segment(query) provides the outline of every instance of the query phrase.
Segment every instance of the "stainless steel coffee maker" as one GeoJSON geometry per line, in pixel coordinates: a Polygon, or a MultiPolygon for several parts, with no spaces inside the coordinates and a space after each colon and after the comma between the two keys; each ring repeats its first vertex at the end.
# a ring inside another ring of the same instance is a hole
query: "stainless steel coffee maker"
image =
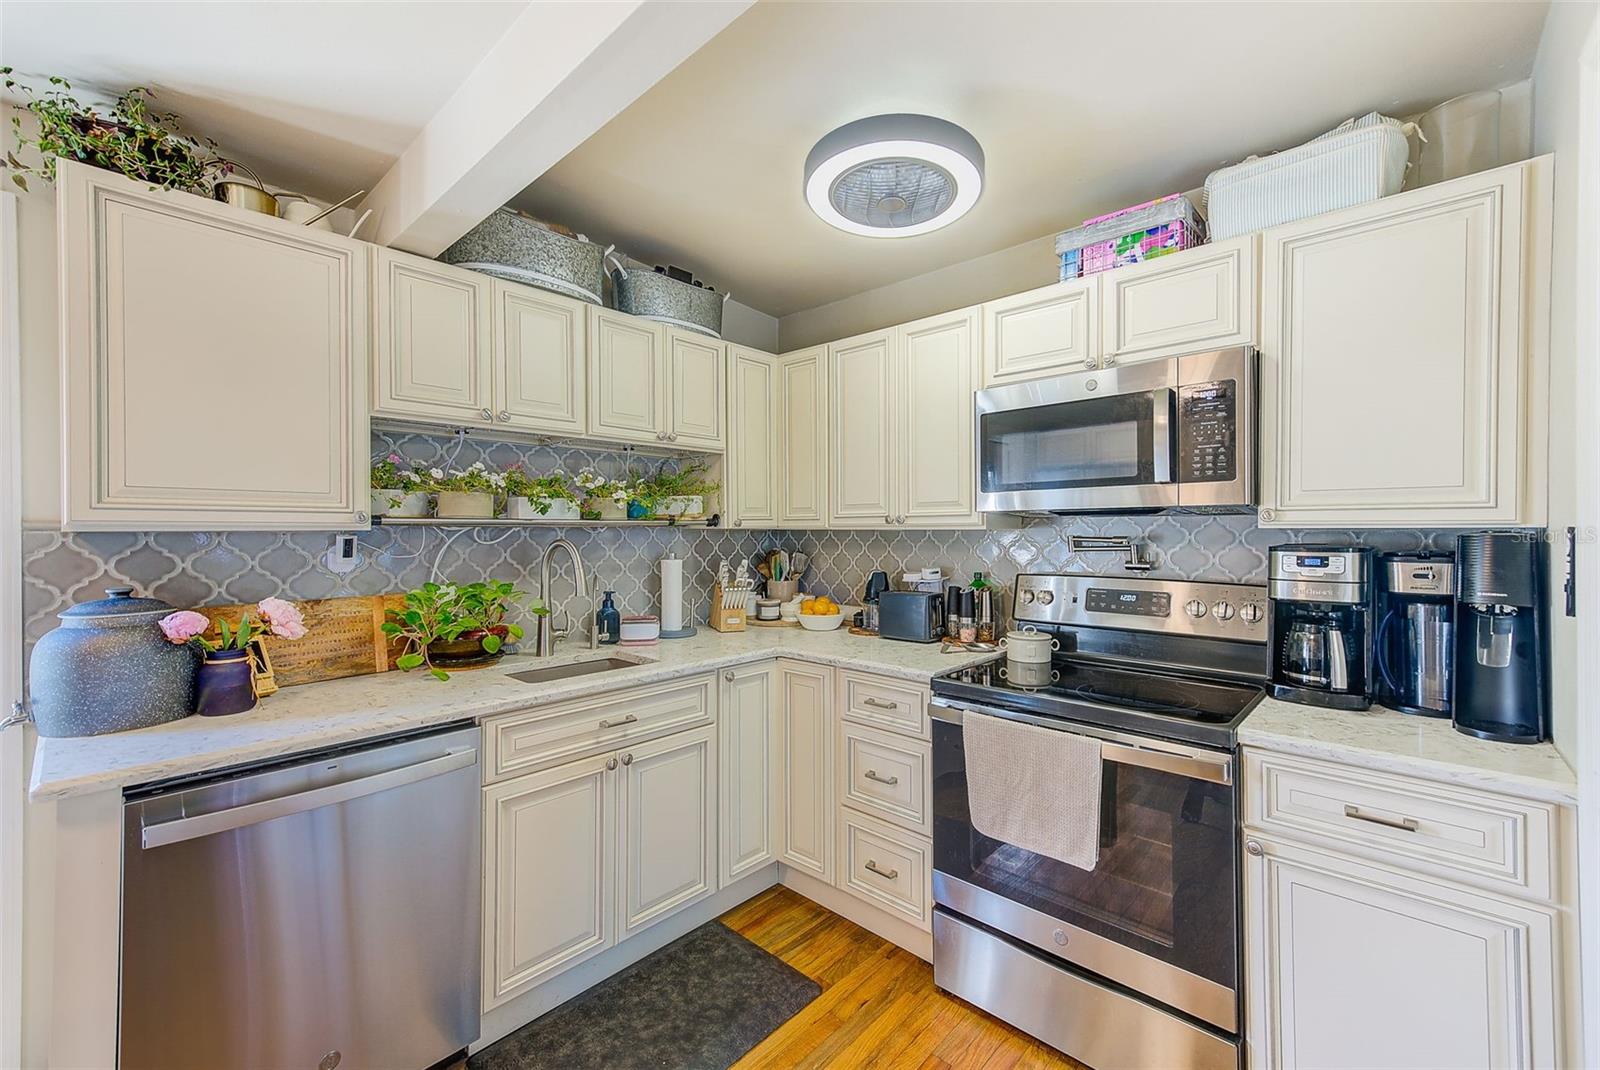
{"type": "Polygon", "coordinates": [[[1371,654],[1371,551],[1364,548],[1285,545],[1269,549],[1269,594],[1271,609],[1271,690],[1274,696],[1301,703],[1360,711],[1370,707],[1368,691],[1371,654]]]}
{"type": "Polygon", "coordinates": [[[1377,629],[1373,644],[1378,672],[1373,685],[1377,701],[1390,708],[1423,716],[1450,717],[1455,617],[1455,561],[1453,553],[1385,553],[1378,558],[1377,629]]]}

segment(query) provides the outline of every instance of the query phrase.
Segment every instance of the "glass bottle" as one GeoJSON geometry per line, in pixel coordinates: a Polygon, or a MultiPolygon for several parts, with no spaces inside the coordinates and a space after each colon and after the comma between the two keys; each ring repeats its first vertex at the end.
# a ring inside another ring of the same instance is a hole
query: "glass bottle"
{"type": "Polygon", "coordinates": [[[597,632],[600,644],[617,644],[620,640],[620,612],[614,604],[614,591],[606,590],[601,605],[596,611],[597,632]]]}

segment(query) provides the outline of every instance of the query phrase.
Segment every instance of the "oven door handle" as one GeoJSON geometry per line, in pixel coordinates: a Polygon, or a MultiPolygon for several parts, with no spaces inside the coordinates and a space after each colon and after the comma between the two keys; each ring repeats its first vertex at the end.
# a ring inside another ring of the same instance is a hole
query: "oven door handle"
{"type": "Polygon", "coordinates": [[[1223,785],[1232,785],[1232,755],[1211,753],[1197,749],[1148,741],[1132,735],[1078,725],[1069,730],[1041,718],[992,707],[981,707],[975,704],[957,705],[936,699],[929,705],[932,718],[951,724],[960,724],[966,714],[997,716],[1047,729],[1094,739],[1101,743],[1103,760],[1132,765],[1223,785]]]}
{"type": "Polygon", "coordinates": [[[1173,463],[1174,390],[1168,388],[1159,388],[1152,391],[1152,441],[1153,483],[1168,484],[1174,482],[1173,463]]]}

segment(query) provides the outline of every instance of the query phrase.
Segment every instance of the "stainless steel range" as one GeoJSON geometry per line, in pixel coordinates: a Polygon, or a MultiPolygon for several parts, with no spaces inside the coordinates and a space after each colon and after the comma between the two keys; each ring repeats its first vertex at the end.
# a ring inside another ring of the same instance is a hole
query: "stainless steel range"
{"type": "Polygon", "coordinates": [[[1014,666],[999,660],[941,675],[933,680],[934,972],[940,986],[1096,1068],[1166,1066],[1237,1068],[1240,1060],[1237,826],[1234,739],[1236,726],[1261,698],[1268,661],[1265,587],[1132,578],[1037,574],[1018,577],[1015,622],[1055,632],[1062,645],[1047,667],[1014,666]],[[972,718],[996,718],[1095,740],[1099,743],[1098,858],[1086,869],[990,836],[975,828],[969,801],[968,733],[983,727],[972,718]]]}

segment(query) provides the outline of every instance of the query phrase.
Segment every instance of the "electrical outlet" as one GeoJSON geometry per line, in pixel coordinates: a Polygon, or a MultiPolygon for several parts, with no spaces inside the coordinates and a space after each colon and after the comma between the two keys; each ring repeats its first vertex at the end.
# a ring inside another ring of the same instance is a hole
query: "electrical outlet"
{"type": "Polygon", "coordinates": [[[324,561],[328,569],[334,573],[341,574],[353,571],[364,561],[359,549],[356,534],[336,534],[332,547],[325,556],[324,561]]]}

